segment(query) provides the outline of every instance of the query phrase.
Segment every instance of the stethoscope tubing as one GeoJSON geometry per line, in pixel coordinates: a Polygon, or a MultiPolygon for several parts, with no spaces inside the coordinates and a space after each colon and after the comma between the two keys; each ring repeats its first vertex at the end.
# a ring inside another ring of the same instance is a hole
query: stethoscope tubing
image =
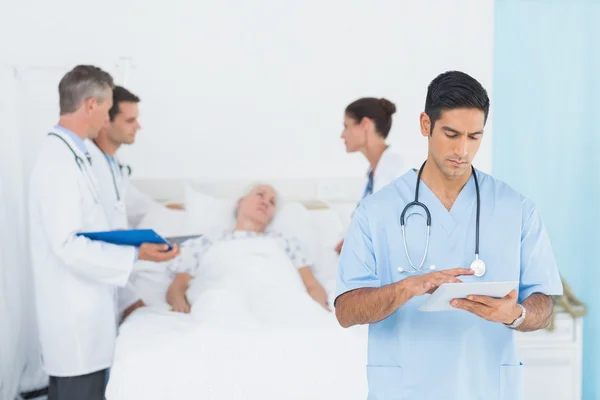
{"type": "MultiPolygon", "coordinates": [[[[428,253],[431,229],[431,214],[427,206],[423,203],[419,201],[419,188],[421,180],[421,177],[426,161],[425,161],[419,170],[416,184],[414,201],[409,202],[402,211],[400,218],[400,222],[405,252],[407,259],[415,272],[420,272],[428,253]],[[414,206],[420,207],[425,211],[427,228],[425,252],[418,268],[414,266],[408,252],[405,231],[405,219],[407,211],[414,206]]],[[[475,169],[471,166],[475,184],[477,201],[476,208],[476,228],[475,251],[476,260],[479,260],[479,232],[480,210],[480,205],[481,201],[478,180],[475,169]]]]}
{"type": "Polygon", "coordinates": [[[52,136],[59,138],[69,149],[72,153],[75,158],[76,163],[83,175],[85,180],[91,191],[95,201],[98,202],[100,201],[100,197],[98,192],[94,184],[89,175],[88,167],[83,159],[77,155],[75,151],[67,141],[61,136],[52,132],[47,135],[52,136]]]}

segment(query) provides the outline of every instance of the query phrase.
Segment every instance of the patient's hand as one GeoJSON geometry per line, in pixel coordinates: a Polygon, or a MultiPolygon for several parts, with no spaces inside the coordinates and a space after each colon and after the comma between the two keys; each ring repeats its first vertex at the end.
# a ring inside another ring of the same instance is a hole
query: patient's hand
{"type": "Polygon", "coordinates": [[[328,311],[332,311],[331,310],[328,303],[328,297],[326,292],[324,288],[319,284],[318,284],[308,288],[307,287],[309,295],[318,303],[328,311]]]}
{"type": "Polygon", "coordinates": [[[180,273],[176,275],[174,280],[168,288],[166,298],[168,303],[171,307],[171,310],[176,312],[189,313],[191,308],[186,296],[186,292],[188,287],[191,276],[184,273],[180,273]]]}
{"type": "Polygon", "coordinates": [[[306,266],[301,268],[298,270],[308,293],[312,298],[314,300],[326,309],[326,310],[331,311],[328,304],[328,300],[326,291],[313,274],[310,266],[306,266]]]}

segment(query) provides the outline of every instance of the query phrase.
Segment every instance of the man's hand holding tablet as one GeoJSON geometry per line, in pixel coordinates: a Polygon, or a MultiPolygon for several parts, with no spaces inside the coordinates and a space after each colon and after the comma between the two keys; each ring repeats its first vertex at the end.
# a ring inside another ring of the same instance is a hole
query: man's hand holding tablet
{"type": "Polygon", "coordinates": [[[411,297],[423,295],[427,293],[432,294],[442,285],[448,283],[463,283],[457,276],[468,275],[473,275],[474,271],[468,268],[456,268],[445,270],[416,275],[405,278],[402,282],[408,290],[411,296],[411,297]]]}

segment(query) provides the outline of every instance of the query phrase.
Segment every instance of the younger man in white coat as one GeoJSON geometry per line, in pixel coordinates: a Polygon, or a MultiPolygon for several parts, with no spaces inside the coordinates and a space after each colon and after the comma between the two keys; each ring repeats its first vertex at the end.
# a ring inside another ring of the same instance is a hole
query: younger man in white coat
{"type": "MultiPolygon", "coordinates": [[[[151,210],[162,206],[129,182],[130,171],[129,166],[121,164],[116,154],[121,145],[134,143],[136,134],[141,127],[138,119],[139,113],[138,105],[140,98],[121,86],[113,87],[112,106],[109,111],[109,119],[104,125],[96,137],[87,142],[88,147],[93,161],[92,165],[93,171],[98,181],[101,201],[109,218],[110,226],[114,229],[134,229],[151,210]]],[[[118,312],[121,319],[125,318],[137,308],[144,306],[143,302],[137,295],[133,286],[129,283],[125,288],[121,288],[118,293],[118,312]]]]}
{"type": "Polygon", "coordinates": [[[112,229],[98,195],[97,181],[91,169],[91,161],[84,140],[95,137],[108,119],[108,112],[112,105],[113,80],[109,74],[94,66],[77,66],[62,78],[59,85],[60,121],[45,138],[39,155],[30,177],[29,204],[30,234],[37,320],[44,368],[50,379],[48,400],[104,400],[106,372],[112,363],[117,329],[115,297],[115,289],[126,284],[137,260],[167,261],[179,255],[179,249],[166,252],[166,246],[145,244],[139,248],[112,245],[77,236],[79,232],[102,231],[112,229]]]}

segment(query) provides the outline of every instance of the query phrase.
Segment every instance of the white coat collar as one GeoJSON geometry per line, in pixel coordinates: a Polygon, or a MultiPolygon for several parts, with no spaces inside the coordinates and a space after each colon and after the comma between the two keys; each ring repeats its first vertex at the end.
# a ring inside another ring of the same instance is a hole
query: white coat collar
{"type": "Polygon", "coordinates": [[[389,144],[384,151],[382,153],[379,160],[378,161],[374,172],[371,168],[370,165],[367,169],[367,178],[372,172],[375,176],[375,173],[380,165],[385,162],[386,155],[389,155],[393,153],[389,144]]]}
{"type": "MultiPolygon", "coordinates": [[[[76,144],[69,135],[53,127],[49,132],[59,136],[64,139],[75,153],[82,159],[87,161],[87,156],[90,154],[87,154],[83,153],[81,149],[76,144]]],[[[54,138],[53,140],[59,140],[55,138],[54,138]]]]}

